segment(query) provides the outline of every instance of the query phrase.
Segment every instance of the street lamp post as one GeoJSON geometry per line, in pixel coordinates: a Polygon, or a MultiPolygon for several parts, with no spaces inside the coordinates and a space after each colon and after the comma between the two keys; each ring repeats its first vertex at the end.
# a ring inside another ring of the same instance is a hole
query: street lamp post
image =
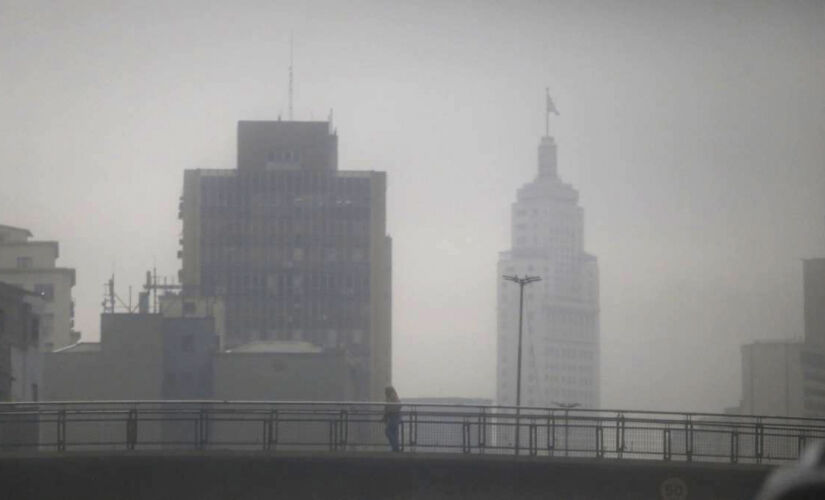
{"type": "Polygon", "coordinates": [[[542,280],[537,276],[530,276],[526,275],[520,279],[517,275],[503,275],[504,279],[519,284],[520,288],[519,313],[518,345],[517,356],[517,381],[516,404],[516,421],[515,444],[515,452],[518,456],[520,445],[520,414],[521,392],[521,377],[522,355],[523,308],[524,288],[527,284],[542,280]]]}

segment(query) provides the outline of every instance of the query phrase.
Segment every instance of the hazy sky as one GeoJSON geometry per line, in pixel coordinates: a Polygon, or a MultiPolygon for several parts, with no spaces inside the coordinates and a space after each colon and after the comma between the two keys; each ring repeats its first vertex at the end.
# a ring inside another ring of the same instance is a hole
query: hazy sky
{"type": "Polygon", "coordinates": [[[61,242],[60,264],[77,268],[77,322],[86,340],[98,339],[102,284],[114,271],[121,296],[155,264],[161,274],[173,276],[179,267],[177,205],[186,168],[235,168],[236,121],[286,116],[290,32],[294,33],[296,119],[325,119],[332,107],[340,138],[340,168],[388,171],[388,225],[394,241],[393,335],[394,381],[402,396],[494,396],[496,259],[509,245],[509,209],[517,188],[535,176],[536,147],[543,130],[544,87],[550,88],[561,114],[551,126],[559,144],[559,174],[579,190],[585,213],[586,248],[599,258],[601,277],[602,396],[604,407],[713,410],[736,404],[740,396],[740,344],[759,339],[802,336],[801,258],[825,255],[825,3],[818,1],[663,1],[473,2],[291,2],[0,1],[0,223],[30,228],[37,238],[61,242]]]}

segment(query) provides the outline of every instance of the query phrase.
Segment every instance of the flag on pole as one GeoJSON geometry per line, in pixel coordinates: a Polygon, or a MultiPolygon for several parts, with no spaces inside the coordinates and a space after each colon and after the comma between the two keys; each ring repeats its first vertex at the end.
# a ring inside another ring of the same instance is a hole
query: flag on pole
{"type": "Polygon", "coordinates": [[[546,96],[547,106],[547,114],[552,113],[558,116],[560,114],[559,113],[552,100],[552,99],[549,94],[549,89],[546,96]]]}

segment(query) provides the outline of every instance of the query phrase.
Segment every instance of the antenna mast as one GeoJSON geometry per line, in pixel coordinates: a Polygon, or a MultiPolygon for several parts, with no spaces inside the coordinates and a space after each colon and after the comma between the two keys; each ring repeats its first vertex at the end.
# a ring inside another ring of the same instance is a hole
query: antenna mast
{"type": "Polygon", "coordinates": [[[290,60],[289,71],[288,102],[288,117],[289,121],[293,121],[293,38],[291,33],[290,36],[290,60]]]}

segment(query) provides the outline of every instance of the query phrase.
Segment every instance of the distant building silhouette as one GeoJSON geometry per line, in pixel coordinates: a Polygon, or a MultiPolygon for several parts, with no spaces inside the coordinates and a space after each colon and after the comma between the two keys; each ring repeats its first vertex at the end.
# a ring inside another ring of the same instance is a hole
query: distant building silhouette
{"type": "Polygon", "coordinates": [[[756,342],[742,346],[742,398],[739,406],[727,411],[750,414],[802,417],[825,417],[825,258],[803,260],[803,279],[805,334],[804,341],[790,341],[784,340],[756,342]]]}
{"type": "Polygon", "coordinates": [[[498,264],[498,339],[497,400],[499,404],[513,405],[516,399],[518,326],[519,318],[519,287],[499,277],[503,275],[539,275],[542,280],[525,287],[522,363],[522,406],[552,406],[557,403],[577,403],[584,407],[595,408],[599,406],[599,296],[597,259],[584,251],[583,209],[578,205],[578,192],[560,179],[557,170],[557,148],[555,140],[548,134],[541,138],[538,150],[538,172],[535,179],[518,190],[517,199],[511,208],[511,249],[501,253],[498,264]]]}
{"type": "Polygon", "coordinates": [[[243,121],[238,124],[238,164],[236,170],[186,170],[181,208],[183,223],[181,282],[184,294],[222,297],[226,306],[226,349],[256,342],[301,341],[326,349],[346,352],[356,399],[382,399],[384,386],[390,384],[391,300],[391,241],[386,232],[386,174],[373,171],[339,171],[337,167],[337,136],[328,122],[243,121]]]}
{"type": "Polygon", "coordinates": [[[803,259],[803,282],[804,304],[805,337],[806,343],[818,345],[825,349],[825,258],[803,259]]]}
{"type": "Polygon", "coordinates": [[[32,233],[26,229],[0,225],[0,281],[17,286],[41,296],[45,302],[40,321],[40,348],[48,351],[61,348],[74,343],[79,339],[79,333],[74,330],[74,303],[70,292],[75,284],[75,269],[56,267],[56,261],[59,255],[59,244],[55,241],[31,241],[32,233]]]}

